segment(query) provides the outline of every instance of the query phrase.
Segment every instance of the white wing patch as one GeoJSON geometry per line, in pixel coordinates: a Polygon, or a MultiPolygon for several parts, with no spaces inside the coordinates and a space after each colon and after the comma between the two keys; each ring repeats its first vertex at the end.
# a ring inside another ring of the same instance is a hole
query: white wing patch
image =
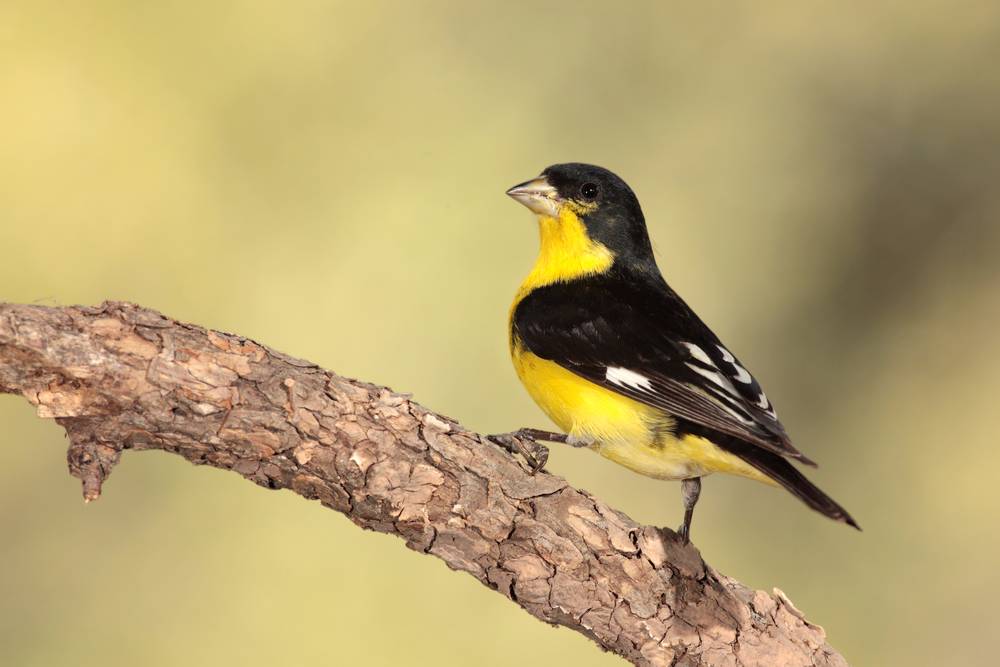
{"type": "Polygon", "coordinates": [[[716,366],[709,356],[698,346],[692,343],[687,342],[682,343],[689,351],[694,359],[707,365],[714,367],[716,366]]]}
{"type": "Polygon", "coordinates": [[[690,369],[706,378],[733,395],[738,396],[735,388],[730,381],[718,372],[709,370],[692,363],[685,363],[690,369]]]}
{"type": "Polygon", "coordinates": [[[762,389],[758,395],[758,399],[755,404],[757,406],[764,410],[771,418],[777,420],[776,412],[762,389]]]}
{"type": "MultiPolygon", "coordinates": [[[[716,370],[715,371],[704,368],[696,364],[685,362],[686,365],[692,370],[713,382],[723,389],[733,394],[738,396],[738,393],[727,376],[722,373],[718,366],[708,355],[702,348],[695,344],[688,342],[683,343],[690,353],[692,358],[704,365],[716,370]]],[[[746,373],[745,370],[737,366],[738,369],[746,373]]],[[[736,378],[742,380],[738,374],[736,378]]],[[[729,353],[724,351],[724,356],[729,353]]],[[[750,377],[747,372],[747,377],[750,377]]]]}
{"type": "Polygon", "coordinates": [[[608,367],[606,370],[606,380],[620,386],[627,386],[636,389],[652,390],[651,382],[648,378],[634,371],[621,367],[608,367]]]}
{"type": "MultiPolygon", "coordinates": [[[[755,421],[742,411],[734,408],[738,405],[735,389],[729,380],[720,373],[707,370],[694,364],[686,364],[692,369],[715,383],[727,393],[718,395],[733,403],[733,407],[718,403],[718,407],[745,424],[752,425],[755,421]],[[730,391],[735,395],[727,395],[730,391]]],[[[606,380],[619,386],[627,387],[638,390],[654,391],[650,379],[639,373],[623,367],[607,367],[605,375],[606,380]]],[[[696,346],[692,346],[697,350],[711,363],[707,356],[696,346]]],[[[693,352],[693,357],[698,358],[698,354],[693,352]]]]}
{"type": "MultiPolygon", "coordinates": [[[[763,410],[773,419],[777,419],[775,412],[768,399],[747,369],[740,365],[733,354],[721,345],[716,345],[724,363],[717,363],[698,345],[688,342],[681,343],[688,351],[692,359],[697,363],[685,362],[686,366],[719,387],[722,391],[712,391],[716,396],[732,403],[734,407],[745,399],[732,382],[735,381],[747,386],[752,391],[757,391],[756,400],[750,399],[751,403],[763,410]]],[[[742,421],[746,421],[746,416],[737,413],[724,406],[722,407],[742,421]]]]}
{"type": "Polygon", "coordinates": [[[736,372],[735,379],[740,382],[748,385],[754,381],[751,375],[747,370],[737,363],[734,356],[725,348],[718,344],[718,348],[722,354],[725,361],[732,365],[736,372]]]}

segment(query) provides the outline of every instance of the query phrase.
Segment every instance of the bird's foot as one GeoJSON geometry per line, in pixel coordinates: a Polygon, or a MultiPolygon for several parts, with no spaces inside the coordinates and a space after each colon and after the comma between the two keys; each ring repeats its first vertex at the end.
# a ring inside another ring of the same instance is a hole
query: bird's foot
{"type": "Polygon", "coordinates": [[[548,448],[537,441],[544,440],[552,442],[567,442],[567,435],[531,428],[523,428],[510,433],[487,435],[487,439],[513,454],[517,454],[523,457],[527,463],[532,475],[543,469],[548,459],[549,453],[548,448]]]}

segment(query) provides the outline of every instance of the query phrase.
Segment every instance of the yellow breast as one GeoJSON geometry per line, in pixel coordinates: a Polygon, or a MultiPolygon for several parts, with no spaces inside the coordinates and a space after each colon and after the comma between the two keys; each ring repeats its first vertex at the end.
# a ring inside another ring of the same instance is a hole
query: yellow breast
{"type": "Polygon", "coordinates": [[[541,358],[515,345],[512,356],[516,372],[529,393],[542,410],[565,432],[578,437],[603,442],[643,443],[652,441],[657,431],[669,426],[663,415],[654,409],[588,381],[552,362],[541,358]]]}

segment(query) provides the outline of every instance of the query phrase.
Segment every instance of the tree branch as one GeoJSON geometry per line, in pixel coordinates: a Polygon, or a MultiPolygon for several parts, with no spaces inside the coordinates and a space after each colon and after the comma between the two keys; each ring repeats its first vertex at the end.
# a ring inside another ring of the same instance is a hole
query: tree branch
{"type": "Polygon", "coordinates": [[[504,595],[537,618],[581,632],[605,649],[639,665],[843,666],[847,662],[826,643],[823,629],[807,622],[781,592],[756,592],[706,566],[695,548],[682,545],[673,531],[640,525],[589,494],[546,472],[530,475],[525,465],[479,435],[387,388],[349,379],[242,338],[171,320],[154,311],[126,303],[108,302],[97,308],[0,305],[0,392],[20,394],[36,406],[39,417],[56,419],[69,434],[69,469],[82,482],[85,501],[94,500],[124,450],[162,449],[194,462],[234,471],[268,489],[287,489],[347,515],[358,526],[400,536],[412,550],[434,555],[504,595]]]}

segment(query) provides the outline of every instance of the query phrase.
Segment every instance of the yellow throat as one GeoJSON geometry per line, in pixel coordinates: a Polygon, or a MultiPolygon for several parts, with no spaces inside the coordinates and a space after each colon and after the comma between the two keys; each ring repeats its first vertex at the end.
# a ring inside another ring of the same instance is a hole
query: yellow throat
{"type": "Polygon", "coordinates": [[[572,204],[563,204],[557,217],[539,216],[540,250],[534,267],[522,283],[514,302],[515,307],[528,292],[538,287],[558,282],[565,282],[584,276],[603,272],[613,264],[614,256],[608,248],[590,238],[578,214],[584,212],[581,208],[572,204]]]}

